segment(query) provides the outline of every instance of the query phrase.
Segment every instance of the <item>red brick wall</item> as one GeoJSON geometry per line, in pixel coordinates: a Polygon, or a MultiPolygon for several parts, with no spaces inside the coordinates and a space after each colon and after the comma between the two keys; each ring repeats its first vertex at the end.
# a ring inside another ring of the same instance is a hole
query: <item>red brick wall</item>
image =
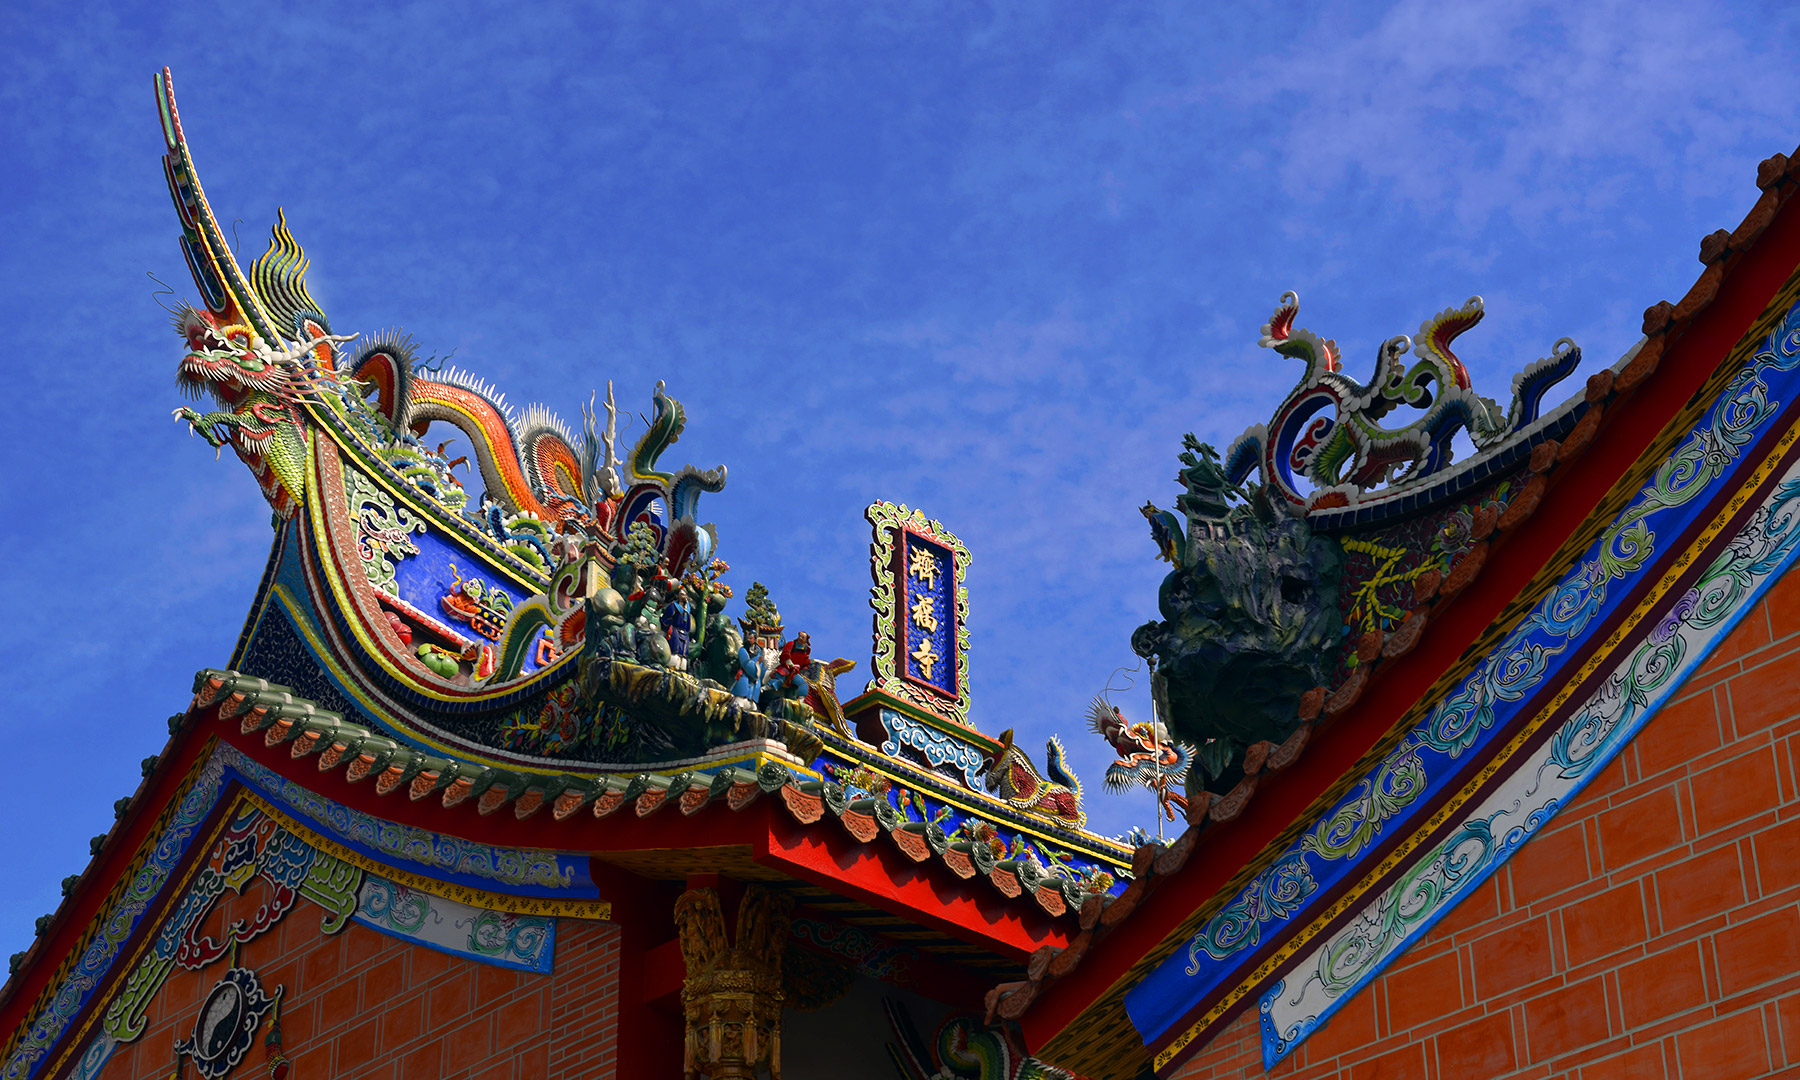
{"type": "MultiPolygon", "coordinates": [[[[1675,1077],[1710,1080],[1800,1074],[1800,800],[1796,793],[1796,736],[1800,731],[1800,572],[1779,581],[1706,664],[1574,803],[1273,1072],[1277,1076],[1452,1080],[1461,1077],[1675,1077]]],[[[1194,1078],[1263,1076],[1254,1009],[1223,1032],[1177,1075],[1194,1078]]]]}
{"type": "Polygon", "coordinates": [[[609,1080],[617,1074],[617,1063],[620,984],[620,927],[615,924],[564,919],[559,922],[555,961],[549,999],[549,1080],[609,1080]]]}
{"type": "MultiPolygon", "coordinates": [[[[318,932],[323,910],[304,898],[275,927],[241,948],[240,963],[256,971],[267,992],[284,985],[281,1018],[286,1052],[302,1080],[549,1080],[611,1077],[616,1024],[618,928],[610,924],[560,919],[552,975],[513,971],[414,945],[351,922],[340,934],[326,938],[318,932]]],[[[197,973],[174,969],[147,1013],[148,1029],[135,1043],[119,1048],[104,1070],[101,1080],[166,1080],[172,1070],[172,1043],[190,1035],[202,1001],[228,963],[224,959],[197,973]]],[[[216,937],[225,921],[247,917],[264,900],[266,887],[258,880],[237,897],[227,892],[209,916],[208,929],[216,937]]],[[[261,1074],[261,1038],[232,1075],[261,1074]]]]}

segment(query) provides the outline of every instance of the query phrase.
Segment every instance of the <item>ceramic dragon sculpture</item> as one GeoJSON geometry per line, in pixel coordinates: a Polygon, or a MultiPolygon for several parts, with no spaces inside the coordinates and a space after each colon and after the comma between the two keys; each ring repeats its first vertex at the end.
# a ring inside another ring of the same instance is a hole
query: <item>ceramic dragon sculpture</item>
{"type": "Polygon", "coordinates": [[[1502,464],[1530,445],[1546,391],[1576,368],[1581,351],[1566,338],[1515,377],[1508,407],[1477,394],[1451,344],[1485,315],[1479,296],[1427,318],[1415,337],[1395,336],[1379,346],[1372,378],[1366,385],[1343,373],[1338,345],[1296,325],[1299,298],[1289,291],[1262,330],[1260,345],[1304,363],[1303,375],[1269,422],[1249,428],[1221,456],[1191,435],[1185,436],[1175,513],[1148,503],[1141,508],[1160,557],[1173,565],[1159,591],[1160,620],[1138,628],[1131,643],[1138,654],[1151,660],[1169,731],[1195,748],[1187,787],[1223,792],[1236,783],[1243,749],[1260,741],[1282,742],[1298,726],[1295,704],[1307,691],[1324,684],[1345,633],[1339,586],[1345,551],[1327,529],[1336,507],[1342,521],[1366,522],[1383,513],[1398,517],[1446,494],[1454,438],[1465,431],[1481,459],[1502,464]],[[1409,423],[1390,427],[1383,423],[1401,406],[1419,410],[1409,423]]]}
{"type": "Polygon", "coordinates": [[[1173,737],[1162,721],[1131,723],[1116,706],[1097,696],[1089,705],[1088,714],[1091,728],[1110,744],[1120,756],[1107,769],[1103,782],[1108,790],[1118,793],[1140,785],[1155,793],[1160,811],[1168,820],[1175,820],[1178,812],[1185,816],[1188,802],[1182,790],[1196,752],[1192,746],[1173,737]]]}
{"type": "Polygon", "coordinates": [[[1262,329],[1259,345],[1304,363],[1303,376],[1267,424],[1254,425],[1235,440],[1225,454],[1225,472],[1235,485],[1260,469],[1264,485],[1294,510],[1353,504],[1370,488],[1412,485],[1438,473],[1452,462],[1452,437],[1465,429],[1478,452],[1499,446],[1537,418],[1545,392],[1576,369],[1581,351],[1567,337],[1558,341],[1549,356],[1534,362],[1514,377],[1512,401],[1506,408],[1474,392],[1468,370],[1450,347],[1456,338],[1480,322],[1486,310],[1479,296],[1425,319],[1415,337],[1395,336],[1379,346],[1371,382],[1363,385],[1343,372],[1338,344],[1296,325],[1299,300],[1290,290],[1262,329]],[[1410,423],[1392,428],[1381,426],[1389,413],[1402,405],[1422,411],[1410,423]],[[1410,351],[1415,359],[1409,366],[1401,360],[1410,351]],[[1302,491],[1302,480],[1314,490],[1302,491]]]}
{"type": "Polygon", "coordinates": [[[1343,553],[1335,540],[1314,533],[1304,517],[1283,513],[1266,485],[1246,489],[1230,482],[1214,449],[1187,435],[1179,479],[1187,491],[1176,500],[1187,524],[1149,506],[1154,534],[1173,567],[1159,588],[1160,620],[1140,626],[1131,637],[1133,650],[1153,663],[1152,686],[1167,733],[1195,749],[1186,784],[1190,798],[1199,787],[1223,793],[1236,782],[1242,749],[1262,740],[1282,742],[1298,723],[1293,702],[1323,679],[1343,628],[1338,592],[1343,553]]]}
{"type": "Polygon", "coordinates": [[[616,455],[617,413],[609,384],[604,430],[588,407],[579,439],[548,410],[536,404],[516,413],[499,392],[472,374],[420,364],[410,337],[391,332],[366,341],[354,351],[344,348],[356,335],[337,335],[306,287],[307,257],[279,214],[268,249],[245,274],[225,241],[198,179],[176,105],[170,73],[165,67],[156,87],[165,145],[165,174],[182,227],[180,241],[202,303],[176,312],[176,324],[189,348],[177,371],[178,384],[191,398],[210,394],[219,408],[204,413],[184,406],[174,414],[217,449],[229,444],[255,475],[278,518],[290,518],[303,503],[309,449],[325,425],[342,441],[351,441],[513,555],[546,574],[553,569],[552,536],[571,529],[621,542],[634,524],[646,524],[670,567],[706,563],[714,546],[713,532],[693,517],[700,494],[723,490],[725,469],[659,470],[658,459],[683,433],[686,413],[657,383],[653,418],[624,462],[616,455]],[[431,450],[420,440],[435,420],[452,424],[468,438],[486,492],[473,507],[442,446],[431,450]]]}

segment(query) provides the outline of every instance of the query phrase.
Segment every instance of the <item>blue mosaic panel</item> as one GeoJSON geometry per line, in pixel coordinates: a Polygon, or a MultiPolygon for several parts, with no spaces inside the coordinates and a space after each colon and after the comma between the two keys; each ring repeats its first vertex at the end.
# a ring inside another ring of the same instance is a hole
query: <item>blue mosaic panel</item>
{"type": "Polygon", "coordinates": [[[954,697],[959,691],[957,681],[955,607],[956,569],[955,556],[948,548],[926,540],[910,532],[902,531],[898,554],[900,564],[897,569],[903,583],[904,610],[896,613],[896,622],[902,627],[900,643],[907,677],[954,697]]]}
{"type": "MultiPolygon", "coordinates": [[[[412,538],[420,553],[395,563],[395,578],[400,598],[476,645],[496,645],[513,610],[533,594],[491,570],[484,561],[434,528],[412,538]]],[[[522,675],[539,670],[536,648],[527,650],[522,675]]],[[[415,644],[433,639],[427,636],[415,636],[415,644]]]]}

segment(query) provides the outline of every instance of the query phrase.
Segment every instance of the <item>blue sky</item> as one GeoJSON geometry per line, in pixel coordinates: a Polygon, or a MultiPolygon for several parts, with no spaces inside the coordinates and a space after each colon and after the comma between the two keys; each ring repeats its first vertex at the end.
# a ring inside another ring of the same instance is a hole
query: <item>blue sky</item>
{"type": "MultiPolygon", "coordinates": [[[[146,272],[192,297],[163,180],[150,76],[169,64],[208,197],[255,255],[279,205],[312,258],[311,288],[341,333],[399,326],[493,380],[517,403],[539,399],[568,417],[611,378],[623,404],[645,412],[657,378],[686,404],[691,424],[672,457],[731,470],[727,491],[704,500],[739,592],[758,579],[821,653],[868,661],[866,503],[880,497],[923,507],[971,545],[974,720],[1034,748],[1061,732],[1104,832],[1149,822],[1149,799],[1100,790],[1107,750],[1079,721],[1085,703],[1131,655],[1129,631],[1154,615],[1159,565],[1137,505],[1170,502],[1182,432],[1222,443],[1271,412],[1299,370],[1253,343],[1283,289],[1300,292],[1303,324],[1337,339],[1359,375],[1379,342],[1479,293],[1489,318],[1458,343],[1483,393],[1505,398],[1511,373],[1569,335],[1587,351],[1580,377],[1632,345],[1644,306],[1686,291],[1702,234],[1736,224],[1753,200],[1755,163],[1800,141],[1795,15],[1780,5],[1640,2],[1350,5],[611,5],[591,11],[523,4],[90,5],[12,1],[1,12],[0,316],[14,329],[0,498],[0,582],[13,614],[0,623],[0,730],[11,757],[0,793],[0,955],[23,948],[59,893],[187,699],[192,671],[227,661],[268,550],[268,513],[249,476],[170,421],[180,349],[146,272]]],[[[1148,713],[1142,686],[1117,698],[1130,715],[1148,713]]]]}

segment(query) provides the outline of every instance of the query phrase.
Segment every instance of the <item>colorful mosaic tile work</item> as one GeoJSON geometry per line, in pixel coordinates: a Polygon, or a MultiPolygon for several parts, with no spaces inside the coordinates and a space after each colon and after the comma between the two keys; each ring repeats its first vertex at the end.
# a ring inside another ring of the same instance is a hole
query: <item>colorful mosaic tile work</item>
{"type": "Polygon", "coordinates": [[[380,819],[331,801],[257,763],[228,745],[217,750],[227,765],[255,789],[269,796],[276,805],[292,812],[336,842],[371,857],[410,867],[434,877],[472,885],[504,885],[508,890],[535,895],[596,896],[584,859],[536,849],[495,847],[380,819]]]}
{"type": "Polygon", "coordinates": [[[1366,902],[1350,924],[1308,950],[1288,977],[1264,994],[1259,1003],[1265,1066],[1272,1068],[1535,834],[1626,745],[1800,553],[1800,464],[1791,467],[1733,541],[1638,647],[1616,663],[1602,686],[1502,785],[1470,812],[1459,827],[1398,880],[1366,902]]]}
{"type": "MultiPolygon", "coordinates": [[[[1518,717],[1527,697],[1550,680],[1569,676],[1576,647],[1622,605],[1631,589],[1659,569],[1651,563],[1675,554],[1667,542],[1697,529],[1707,494],[1741,483],[1756,463],[1744,460],[1741,451],[1767,430],[1800,392],[1800,306],[1794,307],[1734,378],[1709,412],[1575,566],[1526,619],[1349,794],[1193,936],[1189,947],[1167,960],[1126,995],[1127,1014],[1147,1044],[1162,1040],[1196,1005],[1242,973],[1243,960],[1278,924],[1311,915],[1319,894],[1365,871],[1363,858],[1382,833],[1412,826],[1421,806],[1468,771],[1468,762],[1480,760],[1518,717]]],[[[1192,1027],[1158,1056],[1171,1059],[1198,1032],[1192,1027]]]]}
{"type": "MultiPolygon", "coordinates": [[[[547,972],[553,955],[554,919],[492,911],[366,876],[358,866],[319,851],[251,803],[241,805],[171,917],[157,932],[155,944],[108,1007],[103,1027],[82,1051],[74,1076],[97,1075],[115,1046],[141,1034],[143,1012],[172,968],[200,966],[274,925],[303,895],[326,909],[322,932],[333,933],[352,917],[382,931],[481,962],[547,972]],[[225,889],[238,891],[257,875],[268,879],[275,898],[256,925],[230,928],[222,941],[193,933],[225,889]]],[[[494,848],[383,821],[322,798],[263,767],[229,745],[219,743],[182,798],[121,900],[102,918],[76,966],[15,1045],[0,1074],[2,1080],[30,1080],[100,984],[185,855],[197,826],[210,814],[233,780],[265,795],[347,849],[421,869],[434,877],[558,896],[593,895],[594,888],[579,860],[544,851],[494,848]]]]}

